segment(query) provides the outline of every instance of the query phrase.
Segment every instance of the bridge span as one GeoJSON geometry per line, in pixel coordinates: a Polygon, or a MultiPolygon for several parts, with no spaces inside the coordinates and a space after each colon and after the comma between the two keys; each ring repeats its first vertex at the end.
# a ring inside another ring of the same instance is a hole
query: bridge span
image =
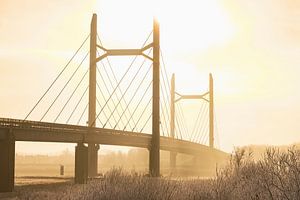
{"type": "MultiPolygon", "coordinates": [[[[110,129],[98,128],[93,128],[85,126],[70,125],[32,121],[28,121],[6,118],[0,118],[0,140],[4,140],[11,137],[16,141],[39,142],[49,142],[72,143],[87,143],[85,144],[93,143],[107,145],[113,145],[144,148],[150,149],[151,141],[151,134],[110,129]]],[[[220,150],[201,144],[169,137],[161,136],[160,139],[160,149],[162,150],[198,156],[213,151],[214,154],[222,156],[226,154],[220,150]]]]}
{"type": "MultiPolygon", "coordinates": [[[[78,144],[75,151],[75,182],[80,183],[85,183],[87,179],[88,162],[87,161],[88,154],[87,147],[83,144],[89,144],[91,143],[107,145],[113,145],[144,148],[151,150],[151,134],[125,131],[110,129],[82,126],[43,122],[6,118],[0,118],[0,150],[1,154],[0,159],[0,192],[12,191],[14,186],[14,170],[15,148],[15,141],[38,142],[47,142],[70,143],[74,143],[78,144]]],[[[229,155],[228,154],[219,150],[208,146],[193,142],[162,136],[160,138],[160,150],[169,151],[173,153],[179,153],[191,155],[198,157],[199,156],[208,154],[213,155],[215,161],[222,160],[229,155]]]]}
{"type": "Polygon", "coordinates": [[[190,95],[179,94],[175,89],[175,74],[172,77],[170,86],[160,45],[160,33],[159,23],[154,19],[153,28],[141,49],[113,49],[105,48],[97,32],[97,15],[93,14],[90,29],[90,33],[66,65],[23,120],[4,118],[0,118],[0,192],[13,192],[14,182],[15,141],[75,143],[75,183],[86,183],[88,178],[96,176],[98,167],[98,155],[99,145],[115,145],[144,148],[149,150],[149,175],[155,177],[160,177],[160,150],[170,151],[170,170],[176,169],[176,154],[181,153],[196,156],[208,155],[216,160],[223,159],[227,154],[215,148],[215,123],[213,81],[212,74],[209,75],[209,90],[202,94],[190,95]],[[43,99],[54,86],[56,82],[70,65],[71,62],[81,49],[88,39],[90,39],[89,50],[78,65],[64,85],[57,85],[56,89],[62,88],[53,100],[53,97],[50,105],[42,115],[39,121],[28,120],[31,115],[43,99]],[[185,99],[193,99],[200,100],[206,104],[201,106],[194,128],[191,132],[184,128],[184,117],[178,104],[185,99]],[[109,61],[109,56],[135,56],[122,77],[117,78],[109,61]],[[61,101],[64,105],[57,105],[58,99],[76,74],[80,75],[73,79],[81,80],[73,84],[76,88],[68,90],[68,98],[61,101]],[[55,107],[60,110],[52,123],[46,122],[48,112],[55,107]],[[82,91],[72,108],[66,109],[74,95],[79,93],[79,86],[83,87],[82,91]],[[89,55],[90,57],[88,69],[84,69],[85,73],[79,74],[79,69],[89,55]],[[87,126],[79,125],[87,109],[87,126]],[[85,104],[82,114],[74,114],[83,103],[85,104]],[[67,122],[58,123],[62,117],[63,112],[66,116],[67,122]],[[77,125],[73,125],[73,118],[80,116],[77,125]],[[141,64],[136,61],[137,56],[144,58],[141,64]],[[82,84],[89,73],[87,87],[82,84]],[[87,93],[89,102],[81,102],[87,93]],[[147,130],[150,134],[143,132],[145,125],[149,125],[147,130]],[[120,89],[121,83],[127,86],[120,89]],[[174,115],[177,108],[179,115],[174,115]],[[152,42],[148,41],[152,34],[152,42]],[[110,71],[107,73],[107,63],[110,71]],[[152,91],[148,92],[151,85],[152,91]],[[139,79],[137,75],[143,75],[139,79]],[[101,62],[101,66],[96,65],[101,62]],[[139,64],[134,67],[134,63],[139,64]]]}

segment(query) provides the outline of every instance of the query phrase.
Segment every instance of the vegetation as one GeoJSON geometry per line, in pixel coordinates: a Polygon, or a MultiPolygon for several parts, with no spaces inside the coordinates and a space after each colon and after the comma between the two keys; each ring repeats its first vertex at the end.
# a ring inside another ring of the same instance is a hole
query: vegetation
{"type": "Polygon", "coordinates": [[[23,187],[17,188],[17,193],[18,199],[110,199],[175,199],[246,199],[299,199],[300,195],[300,151],[292,148],[283,152],[276,149],[268,149],[265,153],[262,159],[257,161],[253,160],[251,151],[243,149],[237,149],[231,157],[230,161],[227,167],[217,170],[216,178],[208,179],[195,178],[191,179],[175,179],[171,177],[155,178],[146,177],[135,172],[125,172],[120,168],[114,168],[105,174],[103,179],[92,180],[86,185],[76,185],[69,183],[62,186],[32,187],[23,187]]]}

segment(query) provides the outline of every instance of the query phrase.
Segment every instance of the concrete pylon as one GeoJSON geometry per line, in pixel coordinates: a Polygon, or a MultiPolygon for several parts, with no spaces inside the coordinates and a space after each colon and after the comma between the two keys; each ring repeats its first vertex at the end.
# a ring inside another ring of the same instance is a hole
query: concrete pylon
{"type": "MultiPolygon", "coordinates": [[[[90,60],[89,81],[89,108],[88,121],[88,125],[91,129],[90,130],[91,133],[96,125],[96,72],[97,40],[97,15],[93,13],[92,22],[91,20],[90,41],[90,60]]],[[[93,177],[97,176],[98,162],[98,156],[99,144],[89,143],[88,146],[88,175],[89,177],[93,177]]]]}
{"type": "Polygon", "coordinates": [[[88,177],[88,147],[84,146],[84,144],[79,142],[75,148],[75,183],[79,184],[83,184],[87,183],[88,177]]]}
{"type": "Polygon", "coordinates": [[[209,147],[214,148],[214,97],[213,78],[211,72],[209,75],[209,147]]]}
{"type": "MultiPolygon", "coordinates": [[[[171,98],[170,103],[170,134],[172,139],[176,138],[175,137],[175,74],[172,74],[171,82],[171,86],[170,97],[171,98]]],[[[177,153],[171,151],[170,154],[170,165],[171,173],[174,173],[176,170],[176,161],[177,153]]]]}
{"type": "Polygon", "coordinates": [[[159,24],[154,18],[153,29],[153,90],[152,113],[152,136],[150,149],[149,164],[149,172],[151,176],[155,177],[159,177],[160,175],[160,39],[159,28],[159,24]]]}

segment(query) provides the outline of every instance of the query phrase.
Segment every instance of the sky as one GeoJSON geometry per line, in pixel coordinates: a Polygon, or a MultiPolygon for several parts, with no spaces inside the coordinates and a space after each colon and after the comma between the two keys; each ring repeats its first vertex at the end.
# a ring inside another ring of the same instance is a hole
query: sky
{"type": "MultiPolygon", "coordinates": [[[[284,145],[300,142],[300,105],[300,93],[298,89],[300,82],[298,75],[300,71],[300,2],[296,0],[255,0],[251,1],[221,0],[152,1],[146,0],[108,0],[96,1],[62,0],[58,1],[34,0],[19,1],[13,0],[1,0],[0,6],[0,116],[23,119],[88,34],[92,13],[98,13],[98,33],[105,46],[112,48],[139,48],[151,30],[154,15],[160,23],[161,31],[161,48],[164,54],[167,71],[176,74],[176,91],[185,94],[195,94],[204,93],[208,88],[208,73],[213,73],[215,85],[215,109],[217,121],[218,142],[221,149],[229,152],[236,146],[255,144],[284,145]]],[[[54,153],[75,146],[63,144],[18,143],[16,151],[22,153],[54,153]]],[[[194,109],[200,104],[195,101],[182,103],[190,129],[195,115],[194,109]]],[[[108,146],[102,149],[114,150],[124,150],[124,148],[108,146]]],[[[115,61],[121,63],[126,61],[115,61]]]]}

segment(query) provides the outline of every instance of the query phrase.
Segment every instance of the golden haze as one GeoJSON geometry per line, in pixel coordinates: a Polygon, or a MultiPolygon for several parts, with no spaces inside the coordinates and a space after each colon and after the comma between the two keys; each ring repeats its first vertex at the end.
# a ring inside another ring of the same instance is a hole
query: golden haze
{"type": "MultiPolygon", "coordinates": [[[[106,46],[113,47],[139,47],[151,29],[152,16],[156,14],[161,24],[161,40],[168,70],[176,74],[177,90],[185,94],[206,91],[208,73],[213,72],[215,81],[216,110],[221,147],[229,152],[234,145],[257,144],[286,144],[300,141],[300,126],[298,122],[300,112],[298,87],[300,82],[297,76],[299,72],[300,32],[299,15],[300,3],[292,0],[284,1],[240,1],[226,0],[199,1],[195,0],[179,1],[140,1],[136,0],[122,1],[118,0],[86,1],[83,5],[82,1],[47,1],[31,0],[27,1],[3,0],[0,4],[0,89],[1,93],[0,108],[0,115],[6,117],[23,118],[54,78],[83,39],[88,33],[91,13],[97,12],[99,17],[99,31],[106,46]]],[[[35,152],[46,145],[18,143],[17,150],[25,152],[35,152]]],[[[195,103],[185,103],[186,115],[193,119],[195,103]]],[[[52,152],[57,152],[66,147],[60,145],[51,145],[52,152]]]]}

